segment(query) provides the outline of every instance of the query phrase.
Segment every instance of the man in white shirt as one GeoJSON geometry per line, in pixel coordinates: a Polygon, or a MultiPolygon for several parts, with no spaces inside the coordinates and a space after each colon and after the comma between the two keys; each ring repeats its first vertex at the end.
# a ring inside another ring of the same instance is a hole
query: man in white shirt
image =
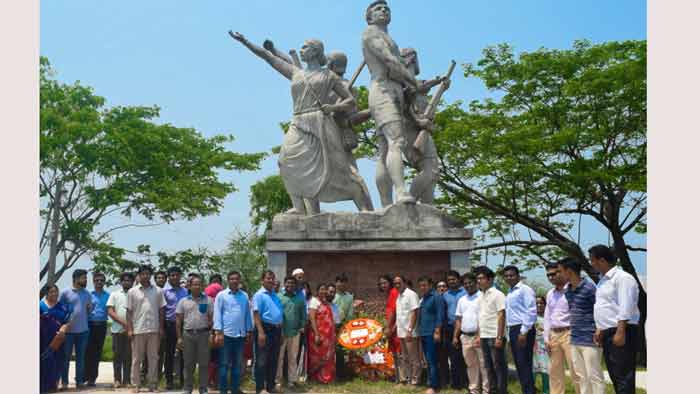
{"type": "Polygon", "coordinates": [[[120,275],[120,283],[122,288],[111,293],[107,302],[107,312],[112,321],[111,329],[112,339],[113,362],[114,378],[114,388],[131,385],[131,341],[126,331],[127,321],[127,292],[132,286],[134,279],[134,275],[128,271],[120,275]]]}
{"type": "Polygon", "coordinates": [[[399,293],[396,303],[396,326],[397,336],[400,341],[401,350],[399,356],[399,382],[413,385],[417,385],[421,370],[420,355],[418,345],[416,325],[417,323],[417,314],[420,304],[418,295],[413,291],[407,287],[407,280],[402,276],[397,276],[393,279],[394,287],[398,289],[399,293]]]}
{"type": "Polygon", "coordinates": [[[478,331],[479,311],[479,304],[482,294],[477,288],[476,277],[473,273],[469,272],[462,276],[462,282],[466,293],[458,300],[455,312],[454,334],[453,341],[454,345],[458,347],[461,341],[463,355],[467,366],[468,386],[468,394],[489,393],[489,382],[484,363],[483,353],[479,344],[477,336],[478,331]]]}
{"type": "Polygon", "coordinates": [[[481,266],[474,269],[478,286],[483,293],[479,301],[478,343],[479,341],[483,354],[485,366],[490,387],[496,385],[496,390],[490,390],[498,394],[507,394],[507,368],[505,350],[506,338],[504,334],[505,330],[505,295],[499,290],[493,286],[495,274],[492,270],[485,266],[481,266]]]}
{"type": "Polygon", "coordinates": [[[593,268],[601,274],[596,291],[596,301],[594,307],[594,316],[596,327],[595,342],[603,346],[603,353],[607,368],[614,386],[616,393],[635,393],[635,368],[638,345],[638,326],[640,314],[638,306],[639,287],[633,276],[616,266],[616,257],[614,253],[609,247],[602,245],[597,245],[589,249],[590,262],[593,268]]]}

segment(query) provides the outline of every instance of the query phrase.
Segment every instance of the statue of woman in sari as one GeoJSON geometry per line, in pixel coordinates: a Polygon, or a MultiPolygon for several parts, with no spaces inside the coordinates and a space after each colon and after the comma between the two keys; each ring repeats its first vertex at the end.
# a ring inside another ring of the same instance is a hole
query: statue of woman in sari
{"type": "Polygon", "coordinates": [[[300,51],[301,60],[307,65],[306,69],[302,69],[281,59],[273,53],[250,42],[242,34],[229,31],[231,36],[269,64],[282,75],[291,81],[291,93],[293,101],[293,117],[282,144],[278,162],[282,179],[291,198],[293,207],[288,213],[313,215],[320,212],[318,202],[331,202],[352,200],[360,211],[373,211],[372,202],[362,179],[353,169],[345,151],[341,136],[333,117],[333,112],[345,112],[354,110],[354,101],[353,96],[341,79],[334,73],[322,67],[327,63],[322,42],[318,40],[306,40],[300,51]]]}

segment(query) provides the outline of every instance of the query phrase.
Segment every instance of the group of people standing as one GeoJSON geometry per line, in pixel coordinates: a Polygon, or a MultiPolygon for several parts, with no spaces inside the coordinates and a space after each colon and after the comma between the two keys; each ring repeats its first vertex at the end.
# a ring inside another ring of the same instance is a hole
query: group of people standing
{"type": "MultiPolygon", "coordinates": [[[[41,328],[41,393],[55,391],[60,380],[64,389],[68,386],[69,361],[75,349],[75,380],[77,387],[94,386],[110,317],[115,387],[130,386],[137,393],[145,380],[150,391],[156,391],[161,375],[165,375],[167,389],[183,388],[185,393],[193,392],[195,366],[199,367],[199,393],[207,393],[209,384],[217,386],[222,394],[238,394],[248,352],[254,354],[253,373],[257,393],[281,392],[284,377],[290,388],[307,379],[327,384],[336,380],[336,375],[345,375],[345,355],[335,338],[339,329],[354,316],[354,298],[347,288],[348,278],[342,273],[334,283],[319,284],[313,293],[300,268],[280,283],[271,270],[261,275],[261,287],[251,297],[241,286],[241,273],[229,271],[225,290],[220,275],[213,275],[206,289],[201,275],[192,272],[185,281],[178,266],[156,274],[155,284],[151,284],[152,267],[142,264],[135,275],[127,271],[120,276],[120,288],[110,294],[104,290],[105,275],[93,273],[94,291],[87,292],[87,272],[79,269],[73,273],[73,286],[59,293],[57,286],[50,286],[45,299],[40,302],[41,328]]],[[[397,362],[396,378],[399,384],[419,385],[424,364],[427,364],[427,394],[449,385],[472,394],[507,393],[508,373],[506,350],[508,342],[523,394],[535,394],[535,375],[542,375],[544,393],[564,394],[566,365],[577,394],[603,394],[606,388],[600,359],[604,359],[616,393],[634,393],[639,316],[638,286],[634,278],[617,266],[613,251],[600,244],[589,249],[591,266],[601,275],[597,285],[581,275],[581,263],[569,257],[546,266],[547,277],[554,287],[541,297],[521,279],[517,266],[506,266],[501,272],[508,288],[506,295],[494,285],[496,273],[484,265],[462,275],[452,270],[435,286],[430,276],[419,277],[416,290],[404,276],[383,275],[377,284],[386,297],[384,334],[397,362]]]]}
{"type": "Polygon", "coordinates": [[[431,394],[449,383],[455,389],[467,388],[469,394],[507,393],[508,375],[506,348],[508,342],[523,394],[535,394],[535,374],[542,375],[544,393],[560,394],[565,393],[565,365],[567,365],[577,394],[604,394],[606,388],[600,359],[604,359],[616,393],[635,393],[635,370],[638,341],[639,310],[637,306],[639,290],[635,279],[616,265],[615,255],[609,247],[598,245],[589,250],[591,265],[601,276],[597,284],[581,275],[581,263],[571,257],[546,266],[548,280],[555,286],[544,297],[537,297],[534,290],[522,281],[517,266],[508,266],[503,269],[503,278],[508,287],[507,295],[494,286],[495,273],[486,266],[477,267],[462,276],[452,270],[433,290],[431,278],[425,277],[418,278],[419,297],[403,276],[380,276],[378,288],[387,295],[385,335],[390,338],[390,348],[398,360],[397,383],[417,385],[422,371],[421,362],[427,363],[427,393],[431,394]]]}
{"type": "Polygon", "coordinates": [[[334,283],[320,284],[313,295],[301,269],[296,269],[291,276],[285,277],[283,288],[271,270],[262,273],[260,289],[250,297],[242,287],[240,272],[232,271],[227,274],[228,289],[223,288],[221,275],[213,275],[205,289],[203,276],[192,272],[184,281],[179,267],[156,273],[155,284],[151,282],[153,271],[150,265],[141,265],[135,275],[128,271],[119,276],[119,289],[110,293],[104,290],[105,276],[100,273],[93,274],[94,291],[86,291],[87,271],[80,269],[74,270],[72,287],[60,293],[56,286],[50,286],[45,299],[40,302],[41,330],[41,393],[56,391],[60,380],[62,389],[68,389],[69,361],[75,349],[75,382],[78,389],[95,385],[109,317],[112,321],[111,327],[114,376],[114,388],[132,386],[134,393],[144,388],[157,392],[159,379],[165,374],[166,389],[182,388],[186,394],[193,391],[195,369],[198,365],[199,394],[208,392],[208,385],[218,386],[220,393],[238,394],[248,352],[254,354],[253,373],[257,393],[280,392],[282,379],[286,376],[288,386],[293,386],[307,378],[328,384],[344,371],[343,352],[336,358],[336,331],[353,316],[353,295],[347,291],[348,277],[339,274],[334,283]]]}

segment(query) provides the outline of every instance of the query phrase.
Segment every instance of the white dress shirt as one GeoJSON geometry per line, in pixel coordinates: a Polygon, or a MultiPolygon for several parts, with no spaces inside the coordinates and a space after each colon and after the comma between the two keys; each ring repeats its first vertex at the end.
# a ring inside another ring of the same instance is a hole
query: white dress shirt
{"type": "Polygon", "coordinates": [[[479,336],[482,338],[497,338],[498,318],[498,312],[505,310],[505,296],[501,291],[494,287],[491,287],[483,293],[478,302],[479,308],[479,336]]]}
{"type": "Polygon", "coordinates": [[[534,290],[521,281],[509,290],[506,296],[506,325],[509,327],[521,325],[520,334],[525,335],[534,325],[537,319],[537,312],[535,294],[534,290]]]}
{"type": "Polygon", "coordinates": [[[417,294],[410,289],[406,288],[398,297],[396,303],[396,321],[397,337],[402,338],[409,336],[417,337],[417,332],[416,327],[418,323],[418,319],[417,318],[413,327],[409,327],[410,323],[410,316],[412,311],[414,311],[420,307],[420,300],[417,294]]]}
{"type": "Polygon", "coordinates": [[[471,333],[476,332],[478,328],[479,312],[479,301],[482,294],[478,289],[474,294],[470,295],[467,293],[461,297],[458,300],[455,312],[455,317],[461,319],[461,331],[464,333],[471,333]]]}
{"type": "Polygon", "coordinates": [[[596,296],[596,301],[594,307],[594,317],[597,329],[603,330],[617,327],[619,321],[627,321],[628,324],[638,324],[640,313],[637,305],[638,301],[639,291],[638,286],[634,277],[617,266],[613,266],[600,280],[597,285],[596,296]]]}

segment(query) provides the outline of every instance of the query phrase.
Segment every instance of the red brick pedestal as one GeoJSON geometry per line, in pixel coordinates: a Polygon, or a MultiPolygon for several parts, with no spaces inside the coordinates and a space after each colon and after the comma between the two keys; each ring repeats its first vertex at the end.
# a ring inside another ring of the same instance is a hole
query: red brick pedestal
{"type": "Polygon", "coordinates": [[[269,266],[280,280],[297,268],[302,268],[314,292],[319,283],[333,282],[337,274],[344,273],[350,278],[350,289],[360,300],[378,297],[377,277],[382,274],[401,275],[414,282],[420,275],[428,275],[434,279],[441,279],[447,270],[454,269],[461,273],[468,271],[468,251],[472,246],[472,231],[455,219],[429,205],[404,204],[391,206],[384,210],[365,213],[324,213],[312,216],[279,215],[274,219],[272,228],[267,235],[269,266]]]}

